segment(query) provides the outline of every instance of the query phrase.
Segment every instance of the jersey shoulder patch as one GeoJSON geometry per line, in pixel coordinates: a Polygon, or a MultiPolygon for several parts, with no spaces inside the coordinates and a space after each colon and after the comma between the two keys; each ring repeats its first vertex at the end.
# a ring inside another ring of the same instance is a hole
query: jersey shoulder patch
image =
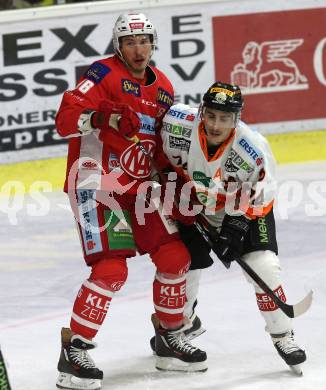
{"type": "Polygon", "coordinates": [[[157,102],[163,106],[167,108],[171,108],[170,107],[173,103],[173,97],[167,90],[162,88],[163,87],[158,87],[158,89],[157,102]]]}
{"type": "Polygon", "coordinates": [[[111,72],[111,68],[104,64],[100,62],[95,62],[90,66],[84,74],[84,77],[89,80],[94,82],[96,84],[100,83],[104,78],[107,74],[111,72]]]}
{"type": "Polygon", "coordinates": [[[177,104],[172,106],[169,110],[166,115],[168,120],[171,119],[184,122],[191,124],[193,122],[194,122],[197,116],[198,109],[190,107],[190,106],[182,104],[177,104]]]}
{"type": "Polygon", "coordinates": [[[163,132],[170,133],[174,137],[178,137],[188,139],[190,140],[193,129],[195,125],[195,120],[197,117],[197,109],[188,106],[183,104],[176,104],[171,107],[164,118],[163,123],[163,132]]]}
{"type": "Polygon", "coordinates": [[[264,157],[264,150],[262,147],[260,134],[252,130],[247,126],[243,126],[238,127],[236,142],[234,146],[236,150],[241,151],[250,161],[255,163],[255,165],[259,166],[262,164],[264,157]]]}

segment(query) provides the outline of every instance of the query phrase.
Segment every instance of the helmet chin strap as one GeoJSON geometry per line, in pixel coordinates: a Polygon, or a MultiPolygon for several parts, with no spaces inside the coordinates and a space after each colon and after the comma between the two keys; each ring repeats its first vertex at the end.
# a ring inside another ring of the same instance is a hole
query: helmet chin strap
{"type": "Polygon", "coordinates": [[[205,107],[202,102],[199,106],[198,110],[199,114],[201,120],[203,120],[205,107]]]}
{"type": "Polygon", "coordinates": [[[121,61],[125,64],[125,65],[130,71],[130,67],[129,65],[124,58],[119,48],[117,51],[116,49],[116,53],[121,61]]]}

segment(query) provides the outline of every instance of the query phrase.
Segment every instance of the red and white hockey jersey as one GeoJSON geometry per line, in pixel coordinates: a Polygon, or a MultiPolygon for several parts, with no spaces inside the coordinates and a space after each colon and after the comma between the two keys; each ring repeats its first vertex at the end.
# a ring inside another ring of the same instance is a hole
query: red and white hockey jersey
{"type": "Polygon", "coordinates": [[[137,135],[148,152],[153,155],[155,150],[161,124],[162,118],[174,101],[173,87],[164,74],[154,67],[148,65],[146,74],[147,80],[141,81],[131,76],[126,67],[117,55],[94,63],[85,73],[74,90],[65,91],[56,119],[57,130],[61,137],[70,137],[65,192],[69,189],[79,188],[94,189],[107,189],[111,183],[103,183],[106,179],[110,182],[116,180],[126,189],[130,184],[129,193],[136,193],[139,184],[149,176],[151,169],[150,161],[133,142],[124,138],[113,128],[109,135],[109,142],[103,143],[99,136],[101,130],[96,130],[88,134],[81,134],[81,128],[89,117],[88,113],[97,110],[100,102],[105,99],[130,105],[137,113],[141,121],[141,127],[137,135]],[[113,172],[115,175],[106,175],[113,172]]]}
{"type": "Polygon", "coordinates": [[[266,139],[260,134],[249,127],[241,121],[226,140],[219,146],[214,156],[208,157],[206,138],[203,123],[198,114],[198,109],[181,104],[177,104],[171,107],[163,119],[162,136],[163,149],[169,160],[180,174],[184,176],[187,181],[191,181],[194,186],[198,203],[204,206],[202,213],[211,224],[219,226],[226,212],[235,215],[245,214],[249,218],[266,215],[272,208],[276,186],[274,179],[275,161],[266,139]]]}

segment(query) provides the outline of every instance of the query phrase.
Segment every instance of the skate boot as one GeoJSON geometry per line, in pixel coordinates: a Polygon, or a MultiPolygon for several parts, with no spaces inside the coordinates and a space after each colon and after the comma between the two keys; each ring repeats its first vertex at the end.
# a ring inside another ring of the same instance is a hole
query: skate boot
{"type": "Polygon", "coordinates": [[[202,372],[207,370],[206,362],[207,358],[206,353],[198,348],[191,345],[188,341],[184,339],[184,334],[181,329],[173,330],[164,329],[160,325],[157,317],[153,314],[152,319],[156,334],[155,338],[156,368],[160,370],[171,371],[202,372]]]}
{"type": "MultiPolygon", "coordinates": [[[[202,324],[200,318],[196,315],[195,311],[190,318],[189,318],[187,323],[178,331],[183,332],[184,338],[186,341],[190,341],[204,333],[207,330],[202,327],[202,324]]],[[[155,336],[153,336],[150,340],[150,344],[151,348],[155,355],[155,336]]]]}
{"type": "Polygon", "coordinates": [[[57,368],[59,372],[59,376],[55,386],[61,389],[84,390],[99,390],[101,387],[101,381],[103,378],[103,372],[96,367],[94,362],[88,354],[88,350],[92,349],[96,347],[95,343],[77,334],[74,335],[69,328],[62,328],[61,332],[62,340],[62,345],[61,352],[57,368]]]}
{"type": "Polygon", "coordinates": [[[302,363],[306,360],[306,356],[305,351],[300,348],[296,343],[294,339],[294,332],[291,330],[285,333],[277,335],[271,335],[274,345],[277,351],[282,358],[289,367],[298,375],[302,375],[301,363],[302,363]]]}

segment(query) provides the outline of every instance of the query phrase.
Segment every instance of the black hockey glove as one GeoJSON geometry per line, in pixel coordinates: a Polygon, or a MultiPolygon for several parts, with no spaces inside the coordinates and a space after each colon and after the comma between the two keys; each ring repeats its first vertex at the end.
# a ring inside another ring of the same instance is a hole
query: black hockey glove
{"type": "Polygon", "coordinates": [[[240,257],[242,255],[245,236],[249,229],[250,220],[243,216],[235,216],[225,215],[222,224],[221,230],[219,236],[212,249],[216,254],[221,261],[224,262],[229,263],[240,257]]]}

